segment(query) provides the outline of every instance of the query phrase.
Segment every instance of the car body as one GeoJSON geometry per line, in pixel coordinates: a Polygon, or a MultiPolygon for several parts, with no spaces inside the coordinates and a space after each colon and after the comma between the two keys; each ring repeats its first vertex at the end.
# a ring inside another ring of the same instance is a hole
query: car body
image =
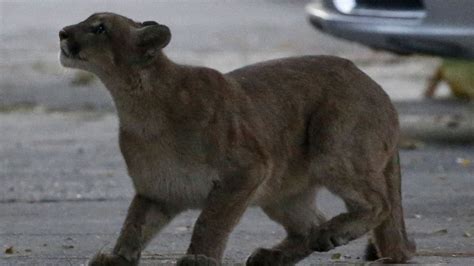
{"type": "Polygon", "coordinates": [[[387,50],[402,54],[421,53],[441,56],[474,59],[474,1],[470,0],[320,0],[310,4],[306,7],[311,23],[318,29],[335,36],[360,43],[374,48],[387,50]]]}

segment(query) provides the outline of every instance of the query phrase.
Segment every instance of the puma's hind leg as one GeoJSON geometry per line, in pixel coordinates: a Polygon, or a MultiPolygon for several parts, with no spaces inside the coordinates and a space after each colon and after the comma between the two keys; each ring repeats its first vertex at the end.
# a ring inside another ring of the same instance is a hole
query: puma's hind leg
{"type": "Polygon", "coordinates": [[[260,248],[254,251],[247,261],[247,265],[257,265],[262,266],[269,265],[292,265],[308,256],[314,251],[310,249],[309,242],[309,235],[314,228],[325,221],[324,217],[316,207],[315,202],[317,188],[312,188],[305,192],[283,200],[270,206],[266,206],[262,207],[265,213],[274,221],[280,224],[285,228],[287,235],[285,239],[270,249],[264,248],[260,248]]]}
{"type": "Polygon", "coordinates": [[[326,158],[339,158],[336,156],[323,155],[316,163],[319,171],[318,176],[326,176],[322,181],[324,186],[330,191],[341,198],[347,206],[347,212],[337,215],[319,226],[311,234],[311,247],[314,251],[325,252],[347,243],[362,236],[374,229],[386,220],[390,214],[391,206],[387,191],[387,185],[381,170],[369,166],[359,167],[360,171],[355,171],[351,164],[344,163],[344,160],[329,160],[326,158]],[[337,169],[337,171],[331,171],[331,169],[337,169]]]}

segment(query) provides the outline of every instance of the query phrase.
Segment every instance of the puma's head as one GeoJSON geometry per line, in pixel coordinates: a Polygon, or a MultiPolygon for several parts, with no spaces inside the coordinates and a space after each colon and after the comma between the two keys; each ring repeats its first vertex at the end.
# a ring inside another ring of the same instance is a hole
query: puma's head
{"type": "Polygon", "coordinates": [[[105,71],[113,69],[122,65],[137,64],[146,64],[168,44],[171,38],[171,33],[167,26],[159,24],[153,21],[147,21],[142,23],[134,21],[123,16],[111,13],[96,13],[80,23],[63,28],[59,33],[60,45],[60,61],[63,66],[68,67],[81,69],[96,73],[100,71],[105,71]]]}

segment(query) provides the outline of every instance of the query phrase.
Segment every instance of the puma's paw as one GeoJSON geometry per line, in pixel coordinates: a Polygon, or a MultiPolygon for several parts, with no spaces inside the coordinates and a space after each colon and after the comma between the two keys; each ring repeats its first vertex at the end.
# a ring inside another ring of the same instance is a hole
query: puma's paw
{"type": "Polygon", "coordinates": [[[288,263],[285,263],[283,251],[272,249],[258,248],[253,252],[247,260],[246,265],[249,266],[275,266],[292,265],[288,263]]]}
{"type": "Polygon", "coordinates": [[[216,266],[220,265],[218,261],[212,258],[208,257],[204,255],[185,255],[185,256],[178,260],[177,265],[180,266],[216,266]]]}
{"type": "Polygon", "coordinates": [[[138,265],[138,261],[129,261],[122,257],[117,255],[111,254],[99,253],[93,257],[89,262],[89,266],[133,266],[138,265]]]}
{"type": "Polygon", "coordinates": [[[312,232],[311,237],[310,248],[315,251],[320,252],[325,252],[333,249],[339,246],[347,244],[351,239],[345,236],[340,236],[331,232],[332,231],[326,230],[317,230],[314,232],[312,232]]]}

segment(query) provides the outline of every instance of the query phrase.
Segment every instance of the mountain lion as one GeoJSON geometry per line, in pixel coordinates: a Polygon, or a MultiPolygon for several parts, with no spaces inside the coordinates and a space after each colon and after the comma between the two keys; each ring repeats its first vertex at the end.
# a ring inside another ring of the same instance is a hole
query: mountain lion
{"type": "Polygon", "coordinates": [[[348,60],[330,56],[307,56],[272,60],[244,67],[225,74],[209,68],[175,64],[161,51],[170,42],[171,34],[168,27],[152,21],[138,22],[113,13],[96,13],[78,24],[69,26],[60,31],[60,59],[63,66],[86,70],[98,76],[112,95],[118,114],[120,147],[136,192],[112,254],[97,254],[90,265],[137,265],[142,251],[150,241],[171,219],[184,210],[198,208],[203,209],[196,222],[187,254],[178,261],[178,265],[220,265],[228,237],[249,205],[258,205],[273,220],[282,225],[287,233],[286,238],[272,248],[259,248],[247,259],[247,265],[292,265],[315,251],[325,252],[371,232],[373,236],[367,252],[372,259],[385,258],[386,262],[398,263],[408,261],[416,248],[407,238],[402,209],[400,171],[397,145],[399,130],[397,114],[388,97],[378,85],[348,60]],[[322,186],[342,198],[348,211],[326,220],[315,206],[315,195],[322,186]]]}

